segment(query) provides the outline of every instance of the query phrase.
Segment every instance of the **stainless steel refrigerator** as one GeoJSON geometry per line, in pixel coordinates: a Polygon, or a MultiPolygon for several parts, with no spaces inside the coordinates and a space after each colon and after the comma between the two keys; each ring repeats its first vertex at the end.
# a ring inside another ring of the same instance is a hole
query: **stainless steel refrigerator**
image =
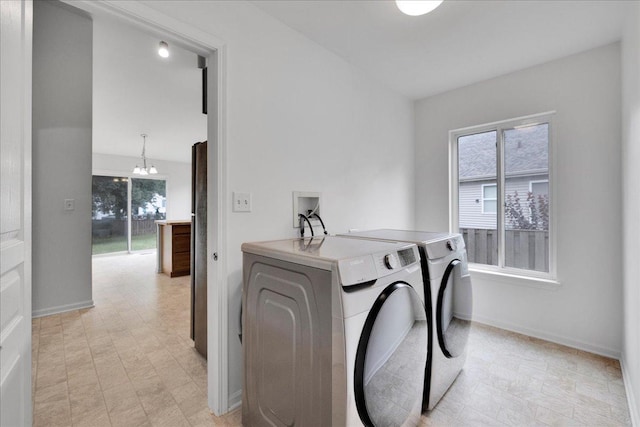
{"type": "Polygon", "coordinates": [[[205,357],[207,357],[207,141],[194,144],[192,148],[192,207],[191,246],[191,337],[194,341],[196,350],[205,357]]]}

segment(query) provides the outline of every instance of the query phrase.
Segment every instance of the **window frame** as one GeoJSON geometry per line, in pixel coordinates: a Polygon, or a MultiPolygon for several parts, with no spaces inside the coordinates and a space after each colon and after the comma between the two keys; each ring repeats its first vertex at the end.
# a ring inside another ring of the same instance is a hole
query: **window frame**
{"type": "MultiPolygon", "coordinates": [[[[533,279],[544,285],[557,284],[556,255],[557,251],[556,234],[555,171],[555,151],[553,117],[556,111],[551,111],[542,113],[456,129],[449,131],[449,222],[450,232],[459,233],[459,199],[458,138],[470,135],[492,131],[496,131],[496,162],[497,208],[496,219],[498,238],[498,266],[470,263],[470,270],[513,277],[520,277],[526,279],[533,279]],[[504,190],[505,186],[504,161],[504,133],[508,130],[548,123],[548,154],[549,212],[549,273],[506,266],[505,247],[505,221],[504,190]]],[[[484,214],[484,203],[482,209],[484,214]]]]}

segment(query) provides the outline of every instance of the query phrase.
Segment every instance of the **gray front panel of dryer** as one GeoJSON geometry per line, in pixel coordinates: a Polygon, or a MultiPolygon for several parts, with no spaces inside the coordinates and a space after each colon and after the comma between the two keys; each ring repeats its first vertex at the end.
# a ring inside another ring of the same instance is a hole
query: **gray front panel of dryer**
{"type": "Polygon", "coordinates": [[[331,367],[331,272],[246,253],[244,257],[243,320],[243,344],[245,371],[243,394],[243,425],[250,426],[331,426],[331,394],[332,382],[331,367]]]}

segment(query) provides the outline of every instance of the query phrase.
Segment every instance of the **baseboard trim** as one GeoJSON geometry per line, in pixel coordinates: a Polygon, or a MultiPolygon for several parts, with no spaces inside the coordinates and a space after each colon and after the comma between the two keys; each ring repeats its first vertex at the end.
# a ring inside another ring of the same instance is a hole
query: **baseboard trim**
{"type": "Polygon", "coordinates": [[[93,300],[86,301],[70,304],[59,306],[36,310],[32,310],[32,318],[37,318],[51,315],[58,314],[70,311],[94,307],[94,303],[93,300]]]}
{"type": "Polygon", "coordinates": [[[631,422],[631,426],[640,426],[640,408],[637,407],[634,391],[630,379],[625,358],[624,359],[624,355],[620,360],[621,367],[622,371],[623,381],[625,388],[629,410],[631,422]]]}
{"type": "Polygon", "coordinates": [[[237,408],[241,406],[242,400],[242,390],[238,390],[232,394],[228,397],[229,408],[229,412],[230,412],[237,408]]]}
{"type": "Polygon", "coordinates": [[[472,321],[499,328],[548,341],[599,355],[619,360],[622,352],[591,344],[559,335],[552,334],[547,332],[528,328],[513,324],[481,316],[474,315],[472,321]]]}

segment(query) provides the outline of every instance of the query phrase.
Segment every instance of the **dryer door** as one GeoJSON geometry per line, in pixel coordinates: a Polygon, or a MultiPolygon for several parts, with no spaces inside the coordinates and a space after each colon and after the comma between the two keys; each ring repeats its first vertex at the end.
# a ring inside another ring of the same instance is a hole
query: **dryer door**
{"type": "Polygon", "coordinates": [[[386,426],[417,425],[420,419],[427,351],[427,324],[424,304],[412,286],[404,282],[397,282],[385,288],[374,303],[365,322],[358,346],[355,364],[354,392],[359,416],[365,425],[379,427],[386,426]]]}
{"type": "Polygon", "coordinates": [[[457,357],[464,353],[468,340],[470,330],[472,309],[472,293],[470,276],[463,273],[463,263],[459,260],[453,260],[446,268],[439,290],[436,311],[436,325],[439,344],[444,355],[449,358],[457,357]]]}

